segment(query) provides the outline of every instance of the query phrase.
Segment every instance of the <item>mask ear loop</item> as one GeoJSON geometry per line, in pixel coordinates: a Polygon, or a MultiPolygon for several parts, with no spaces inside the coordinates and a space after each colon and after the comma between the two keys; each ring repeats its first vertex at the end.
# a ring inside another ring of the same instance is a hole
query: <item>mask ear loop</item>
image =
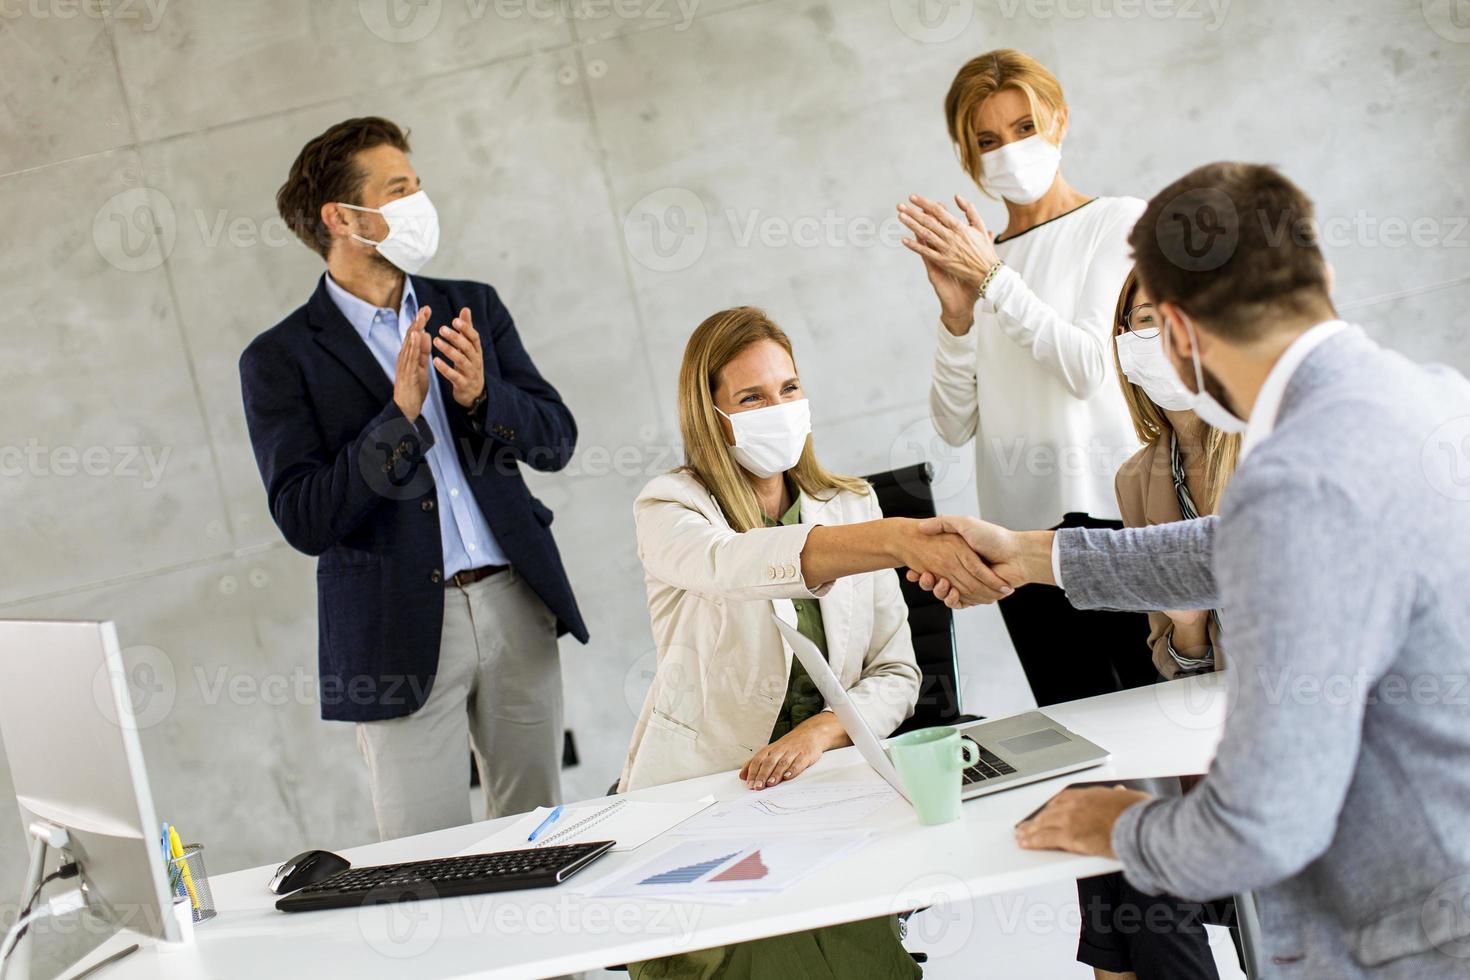
{"type": "MultiPolygon", "coordinates": [[[[381,209],[364,207],[350,204],[343,202],[335,202],[338,206],[361,212],[382,214],[381,209]]],[[[350,237],[360,243],[374,247],[380,246],[383,242],[376,242],[359,235],[353,232],[350,237]]]]}
{"type": "Polygon", "coordinates": [[[732,437],[736,440],[733,444],[727,444],[727,450],[739,447],[738,433],[736,431],[733,419],[730,415],[722,411],[711,400],[711,408],[719,415],[725,418],[730,424],[732,437]]]}
{"type": "MultiPolygon", "coordinates": [[[[1180,321],[1185,327],[1190,339],[1191,347],[1191,357],[1196,383],[1195,395],[1201,395],[1206,393],[1203,377],[1201,362],[1198,354],[1197,343],[1197,338],[1191,322],[1186,318],[1181,317],[1180,321]]],[[[1168,334],[1172,339],[1172,331],[1168,334]]]]}

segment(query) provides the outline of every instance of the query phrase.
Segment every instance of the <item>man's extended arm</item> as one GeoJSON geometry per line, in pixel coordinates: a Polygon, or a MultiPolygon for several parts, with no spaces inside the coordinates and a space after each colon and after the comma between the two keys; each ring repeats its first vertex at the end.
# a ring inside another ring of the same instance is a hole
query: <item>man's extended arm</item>
{"type": "MultiPolygon", "coordinates": [[[[1078,608],[1140,611],[1215,608],[1218,604],[1218,592],[1211,567],[1216,517],[1117,531],[1073,528],[1056,531],[1012,531],[976,518],[945,516],[926,522],[925,529],[937,534],[946,531],[962,534],[977,554],[1011,585],[1048,584],[1064,586],[1070,602],[1078,608]]],[[[912,571],[908,576],[956,609],[990,600],[960,594],[941,578],[912,571]]]]}
{"type": "Polygon", "coordinates": [[[1219,600],[1212,564],[1217,517],[1211,517],[1116,531],[1079,528],[1062,529],[1056,533],[1055,548],[1062,584],[1072,605],[1080,609],[1154,610],[1218,608],[1219,600]]]}

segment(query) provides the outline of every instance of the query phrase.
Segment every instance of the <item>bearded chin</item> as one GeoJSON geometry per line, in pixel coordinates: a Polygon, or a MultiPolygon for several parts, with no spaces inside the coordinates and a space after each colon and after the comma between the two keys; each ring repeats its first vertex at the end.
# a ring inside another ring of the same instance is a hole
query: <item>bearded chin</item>
{"type": "Polygon", "coordinates": [[[1208,369],[1201,365],[1201,369],[1206,391],[1222,406],[1239,418],[1244,417],[1232,403],[1224,386],[1208,369]]]}
{"type": "Polygon", "coordinates": [[[370,248],[369,259],[380,271],[397,273],[401,270],[386,258],[375,248],[370,248]]]}

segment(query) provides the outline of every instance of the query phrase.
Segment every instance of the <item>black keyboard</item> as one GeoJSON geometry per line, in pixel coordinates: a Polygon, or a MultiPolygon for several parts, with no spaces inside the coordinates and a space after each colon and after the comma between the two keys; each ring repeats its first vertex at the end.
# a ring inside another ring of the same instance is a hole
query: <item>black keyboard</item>
{"type": "Polygon", "coordinates": [[[400,864],[347,869],[277,900],[276,909],[287,912],[305,911],[420,900],[558,885],[609,851],[615,844],[611,840],[419,861],[400,864]]]}
{"type": "Polygon", "coordinates": [[[967,785],[1015,773],[1017,770],[994,753],[968,736],[964,736],[964,740],[974,746],[979,751],[979,761],[974,765],[963,770],[963,784],[967,785]]]}

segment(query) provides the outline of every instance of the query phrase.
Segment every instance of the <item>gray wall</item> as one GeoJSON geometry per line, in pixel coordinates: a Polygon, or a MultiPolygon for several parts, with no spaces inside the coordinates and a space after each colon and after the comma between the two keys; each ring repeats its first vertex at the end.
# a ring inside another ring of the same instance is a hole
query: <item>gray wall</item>
{"type": "MultiPolygon", "coordinates": [[[[1278,162],[1315,195],[1327,225],[1341,305],[1391,346],[1470,370],[1467,80],[1470,76],[1470,22],[1442,0],[1186,3],[1095,0],[960,2],[848,2],[703,0],[688,18],[673,0],[573,0],[574,19],[549,0],[425,0],[405,22],[389,22],[386,0],[139,1],[102,20],[91,3],[25,0],[0,15],[0,207],[7,244],[0,274],[3,333],[0,616],[116,619],[132,662],[153,671],[142,734],[160,810],[211,846],[215,871],[262,863],[310,845],[346,846],[373,836],[365,785],[349,727],[316,719],[313,562],[285,547],[270,520],[245,434],[235,364],[243,345],[306,298],[322,266],[273,216],[273,193],[302,142],[347,115],[383,113],[412,128],[416,163],[444,218],[444,242],[431,274],[486,279],[501,289],[535,358],[579,415],[582,448],[568,473],[533,480],[547,504],[595,640],[563,647],[570,724],[579,733],[584,765],[567,775],[572,796],[599,793],[617,773],[652,656],[628,509],[644,479],[672,464],[674,379],[683,340],[700,318],[731,303],[761,303],[793,333],[812,398],[821,448],[832,465],[859,473],[932,457],[951,508],[975,509],[967,455],[937,446],[924,410],[936,307],[916,260],[895,244],[892,205],[913,190],[941,197],[968,188],[945,137],[940,100],[957,65],[985,48],[1008,44],[1034,52],[1061,75],[1073,104],[1064,170],[1084,192],[1147,195],[1191,166],[1224,156],[1278,162]]],[[[993,713],[1025,704],[1013,657],[990,609],[965,615],[961,631],[970,709],[993,713]]],[[[20,827],[0,802],[0,891],[21,874],[20,827]]],[[[10,787],[0,758],[0,799],[10,787]]]]}

